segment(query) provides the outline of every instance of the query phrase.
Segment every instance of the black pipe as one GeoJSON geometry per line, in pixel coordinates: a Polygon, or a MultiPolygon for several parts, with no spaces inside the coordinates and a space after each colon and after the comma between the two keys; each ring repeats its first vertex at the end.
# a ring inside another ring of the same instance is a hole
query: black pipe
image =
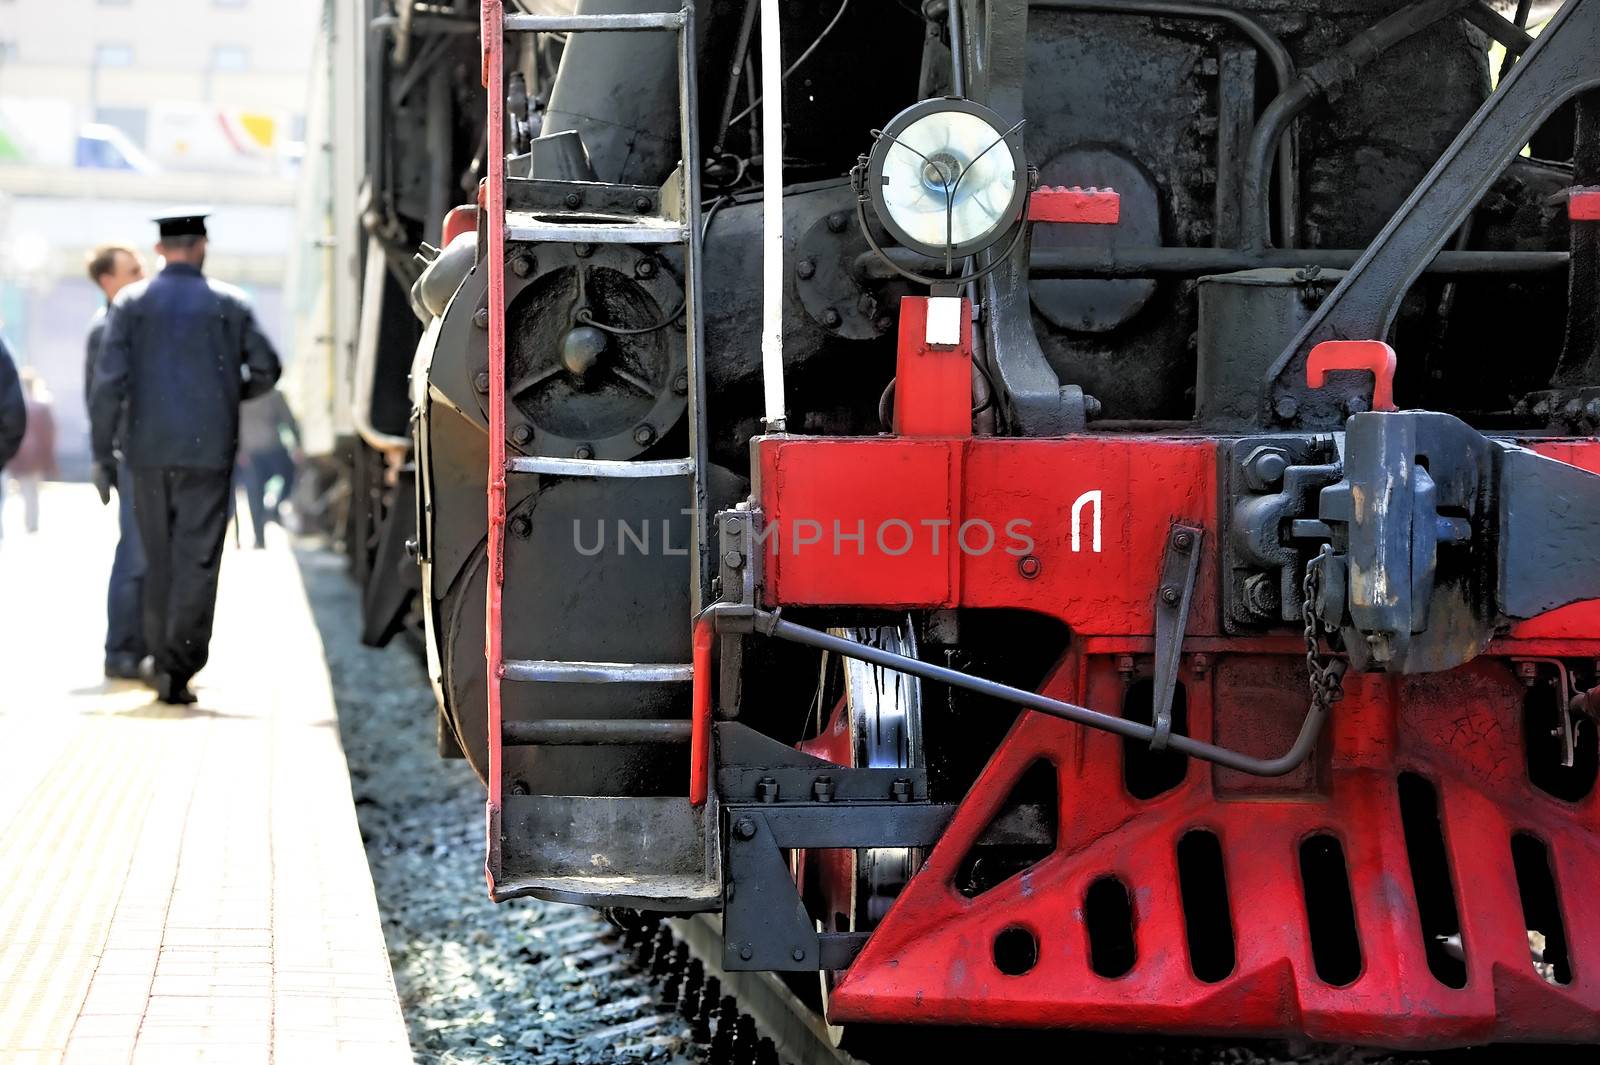
{"type": "MultiPolygon", "coordinates": [[[[1296,269],[1306,267],[1349,269],[1364,252],[1350,249],[1243,249],[1162,247],[1126,248],[1082,248],[1035,249],[1031,255],[1029,277],[1035,279],[1067,279],[1144,278],[1160,276],[1192,277],[1262,268],[1296,269]]],[[[1520,251],[1441,251],[1428,267],[1428,273],[1449,276],[1528,273],[1565,269],[1570,258],[1566,252],[1520,251]]],[[[868,280],[885,280],[899,275],[873,252],[863,252],[854,263],[858,276],[868,280]]],[[[913,271],[931,269],[937,264],[908,249],[892,248],[884,250],[895,262],[913,271]]]]}
{"type": "Polygon", "coordinates": [[[1533,45],[1534,38],[1518,25],[1500,15],[1486,0],[1478,0],[1463,12],[1464,18],[1507,49],[1507,55],[1520,55],[1533,45]]]}
{"type": "Polygon", "coordinates": [[[1247,148],[1244,178],[1243,223],[1246,247],[1264,248],[1270,243],[1267,221],[1268,205],[1266,189],[1270,179],[1275,147],[1291,122],[1315,102],[1356,78],[1370,64],[1394,46],[1477,1],[1473,0],[1420,0],[1363,31],[1311,67],[1300,72],[1294,84],[1270,103],[1257,123],[1247,148]]]}
{"type": "MultiPolygon", "coordinates": [[[[1221,21],[1229,25],[1246,37],[1266,56],[1273,70],[1280,97],[1291,89],[1296,73],[1292,56],[1280,39],[1258,19],[1244,12],[1212,5],[1171,0],[1030,0],[1030,8],[1221,21]]],[[[1291,244],[1297,239],[1299,183],[1293,140],[1286,127],[1274,141],[1278,144],[1279,174],[1280,224],[1285,242],[1291,244]]]]}
{"type": "MultiPolygon", "coordinates": [[[[1009,702],[1047,715],[1147,743],[1156,732],[1150,725],[1100,712],[856,642],[783,620],[776,614],[756,609],[753,613],[754,628],[773,637],[830,652],[912,676],[1009,702]]],[[[1284,755],[1269,759],[1258,758],[1181,735],[1170,735],[1168,749],[1228,768],[1259,776],[1274,777],[1289,773],[1303,763],[1310,754],[1328,716],[1326,706],[1310,702],[1308,692],[1308,711],[1295,741],[1284,755]]]]}

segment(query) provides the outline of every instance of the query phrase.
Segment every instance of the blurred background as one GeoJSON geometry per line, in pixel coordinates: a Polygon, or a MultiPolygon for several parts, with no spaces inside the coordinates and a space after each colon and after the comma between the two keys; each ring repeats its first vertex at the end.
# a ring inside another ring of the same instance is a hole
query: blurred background
{"type": "Polygon", "coordinates": [[[208,274],[244,287],[254,298],[260,322],[284,356],[291,356],[285,280],[294,239],[295,184],[305,156],[307,115],[323,0],[0,0],[0,330],[20,366],[32,366],[55,398],[58,461],[64,478],[84,477],[88,466],[87,418],[82,401],[85,326],[103,298],[85,273],[85,253],[99,242],[123,242],[141,250],[153,269],[154,214],[174,204],[201,203],[213,208],[208,274]]]}

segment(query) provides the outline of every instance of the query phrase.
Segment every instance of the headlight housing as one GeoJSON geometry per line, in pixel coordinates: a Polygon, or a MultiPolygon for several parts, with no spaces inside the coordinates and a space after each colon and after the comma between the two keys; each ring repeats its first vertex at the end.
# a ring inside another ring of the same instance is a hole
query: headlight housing
{"type": "Polygon", "coordinates": [[[900,113],[884,129],[868,157],[867,186],[874,213],[898,243],[934,258],[965,258],[994,244],[1018,222],[1028,189],[1020,126],[1007,127],[996,113],[984,106],[957,97],[918,102],[900,113]]]}

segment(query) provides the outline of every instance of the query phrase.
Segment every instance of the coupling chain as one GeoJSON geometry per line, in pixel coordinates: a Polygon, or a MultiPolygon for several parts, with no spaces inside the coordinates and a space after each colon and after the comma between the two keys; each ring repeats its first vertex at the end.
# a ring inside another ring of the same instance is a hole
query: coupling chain
{"type": "Polygon", "coordinates": [[[1332,556],[1332,548],[1324,543],[1317,556],[1308,563],[1302,585],[1303,599],[1302,615],[1312,712],[1325,711],[1334,703],[1343,698],[1342,682],[1346,667],[1343,661],[1330,654],[1325,656],[1320,653],[1319,638],[1325,630],[1314,606],[1324,578],[1323,569],[1332,556]]]}

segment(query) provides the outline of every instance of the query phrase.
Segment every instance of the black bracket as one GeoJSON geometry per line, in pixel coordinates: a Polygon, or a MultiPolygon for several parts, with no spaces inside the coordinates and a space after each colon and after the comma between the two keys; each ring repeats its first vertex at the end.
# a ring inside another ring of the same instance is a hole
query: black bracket
{"type": "Polygon", "coordinates": [[[1172,728],[1172,705],[1175,694],[1183,641],[1204,533],[1203,528],[1174,522],[1171,526],[1159,580],[1155,608],[1155,665],[1152,722],[1155,730],[1148,744],[1153,751],[1167,748],[1172,728]]]}
{"type": "Polygon", "coordinates": [[[722,965],[728,971],[808,971],[845,969],[866,940],[866,933],[819,932],[808,915],[783,852],[787,850],[880,847],[930,847],[940,838],[956,807],[921,803],[830,803],[734,804],[723,806],[727,834],[723,921],[724,955],[722,965]]]}
{"type": "Polygon", "coordinates": [[[715,726],[717,745],[717,791],[723,802],[789,803],[794,802],[921,802],[927,799],[927,772],[920,768],[859,769],[840,766],[795,749],[740,723],[722,722],[715,726]]]}

